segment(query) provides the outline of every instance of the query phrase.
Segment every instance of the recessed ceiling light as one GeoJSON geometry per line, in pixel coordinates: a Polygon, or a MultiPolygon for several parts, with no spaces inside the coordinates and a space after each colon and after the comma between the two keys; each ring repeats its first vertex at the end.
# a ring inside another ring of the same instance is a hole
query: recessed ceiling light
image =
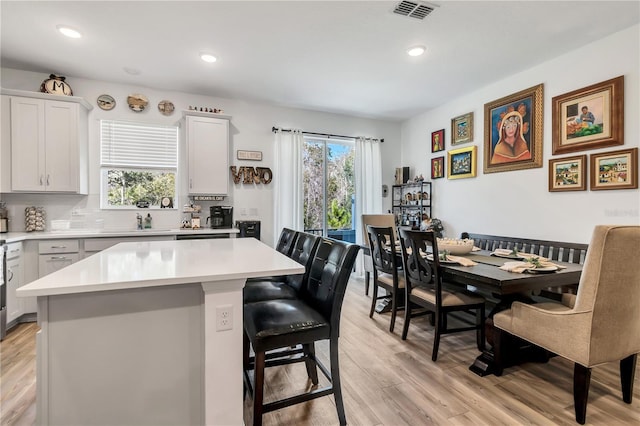
{"type": "Polygon", "coordinates": [[[200,57],[203,61],[210,63],[213,63],[217,61],[217,58],[213,55],[209,53],[202,53],[201,52],[200,57]]]}
{"type": "Polygon", "coordinates": [[[68,37],[73,38],[81,38],[82,34],[77,30],[68,26],[63,25],[59,25],[55,28],[57,28],[59,32],[68,37]]]}
{"type": "Polygon", "coordinates": [[[426,49],[424,46],[414,46],[407,49],[407,54],[411,56],[419,56],[425,53],[426,49]]]}

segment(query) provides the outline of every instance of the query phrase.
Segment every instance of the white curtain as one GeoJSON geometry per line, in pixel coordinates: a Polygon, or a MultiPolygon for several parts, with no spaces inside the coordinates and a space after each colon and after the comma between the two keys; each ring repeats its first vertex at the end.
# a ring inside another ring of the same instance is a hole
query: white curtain
{"type": "MultiPolygon", "coordinates": [[[[382,208],[382,173],[380,147],[380,141],[377,139],[358,137],[355,144],[355,181],[356,219],[355,223],[356,237],[356,242],[360,244],[364,241],[362,231],[361,214],[378,214],[383,213],[382,208]]],[[[358,256],[359,259],[356,266],[357,271],[361,274],[363,270],[362,260],[362,256],[358,256]]]]}
{"type": "Polygon", "coordinates": [[[279,129],[275,133],[275,148],[274,175],[273,182],[275,186],[274,205],[274,241],[273,246],[275,247],[281,231],[285,227],[300,231],[304,230],[303,213],[303,176],[302,153],[304,141],[302,130],[293,130],[284,132],[279,129]]]}

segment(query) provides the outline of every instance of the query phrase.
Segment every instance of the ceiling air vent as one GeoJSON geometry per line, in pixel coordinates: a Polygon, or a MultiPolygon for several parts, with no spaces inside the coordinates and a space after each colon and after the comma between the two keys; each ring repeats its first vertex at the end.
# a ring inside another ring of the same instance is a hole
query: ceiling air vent
{"type": "Polygon", "coordinates": [[[420,2],[408,1],[402,1],[397,4],[393,12],[400,15],[422,20],[434,10],[436,6],[420,2]]]}

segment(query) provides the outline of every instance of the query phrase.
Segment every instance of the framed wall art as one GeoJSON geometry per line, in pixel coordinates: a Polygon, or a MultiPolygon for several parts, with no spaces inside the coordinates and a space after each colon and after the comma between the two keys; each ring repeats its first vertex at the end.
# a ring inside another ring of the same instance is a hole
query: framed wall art
{"type": "Polygon", "coordinates": [[[601,153],[591,155],[590,188],[592,190],[629,189],[633,189],[638,188],[638,148],[601,153]]]}
{"type": "Polygon", "coordinates": [[[442,129],[431,133],[431,149],[432,153],[438,152],[444,150],[444,129],[442,129]]]}
{"type": "Polygon", "coordinates": [[[259,151],[237,150],[237,160],[241,160],[262,161],[262,153],[263,152],[259,151]]]}
{"type": "Polygon", "coordinates": [[[469,112],[469,113],[456,117],[451,120],[451,144],[455,146],[456,145],[473,141],[473,112],[469,112]]]}
{"type": "Polygon", "coordinates": [[[543,111],[543,83],[486,104],[484,108],[485,131],[484,150],[484,173],[490,173],[542,167],[543,111]]]}
{"type": "Polygon", "coordinates": [[[624,75],[616,78],[602,82],[552,98],[552,154],[558,154],[625,144],[624,143],[624,75]]]}
{"type": "Polygon", "coordinates": [[[436,179],[445,177],[444,176],[444,156],[440,156],[442,157],[438,157],[431,159],[431,179],[436,179]]]}
{"type": "Polygon", "coordinates": [[[581,191],[586,190],[587,156],[584,155],[553,159],[549,159],[549,192],[564,191],[581,191]]]}
{"type": "Polygon", "coordinates": [[[476,175],[477,153],[477,149],[475,145],[468,147],[460,148],[453,150],[447,152],[448,159],[447,178],[450,179],[457,179],[475,177],[476,175]]]}

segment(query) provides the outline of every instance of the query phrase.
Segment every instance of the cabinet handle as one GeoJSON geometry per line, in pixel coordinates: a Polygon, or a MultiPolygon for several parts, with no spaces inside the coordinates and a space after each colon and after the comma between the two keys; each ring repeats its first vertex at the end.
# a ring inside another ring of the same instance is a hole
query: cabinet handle
{"type": "Polygon", "coordinates": [[[50,246],[51,249],[65,249],[68,247],[64,246],[50,246]]]}
{"type": "Polygon", "coordinates": [[[51,255],[50,260],[71,260],[65,256],[52,256],[51,255]]]}
{"type": "Polygon", "coordinates": [[[191,190],[193,187],[192,180],[190,177],[190,181],[189,186],[191,190]]]}
{"type": "Polygon", "coordinates": [[[12,249],[14,250],[9,250],[9,253],[14,253],[19,252],[19,249],[12,249]]]}
{"type": "Polygon", "coordinates": [[[50,184],[50,175],[47,175],[46,181],[46,185],[49,186],[50,184]]]}
{"type": "Polygon", "coordinates": [[[43,175],[40,175],[39,183],[41,187],[43,184],[43,175]]]}
{"type": "Polygon", "coordinates": [[[14,274],[12,270],[11,269],[7,269],[9,270],[7,271],[9,275],[8,278],[8,282],[12,281],[12,280],[14,276],[14,274]]]}

